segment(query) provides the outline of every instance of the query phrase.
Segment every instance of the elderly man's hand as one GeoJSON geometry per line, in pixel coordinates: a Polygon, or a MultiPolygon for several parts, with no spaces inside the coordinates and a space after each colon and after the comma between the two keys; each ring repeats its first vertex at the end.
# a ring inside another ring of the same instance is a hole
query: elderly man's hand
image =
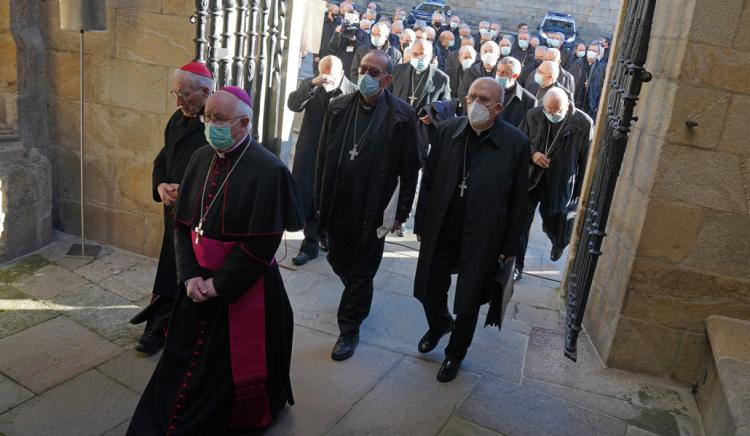
{"type": "Polygon", "coordinates": [[[205,302],[209,298],[204,294],[208,292],[208,288],[205,281],[202,277],[195,277],[187,280],[186,285],[187,296],[192,300],[197,303],[205,302]]]}
{"type": "Polygon", "coordinates": [[[342,27],[343,26],[339,25],[335,28],[335,32],[337,33],[341,33],[342,27]]]}
{"type": "Polygon", "coordinates": [[[157,186],[157,190],[162,201],[165,205],[170,206],[174,205],[177,199],[179,185],[177,184],[162,183],[157,186]]]}
{"type": "Polygon", "coordinates": [[[213,278],[210,278],[204,282],[205,284],[205,290],[203,294],[206,298],[215,298],[219,296],[214,286],[213,278]]]}
{"type": "Polygon", "coordinates": [[[427,114],[422,117],[419,118],[422,123],[426,125],[430,125],[431,123],[431,118],[429,114],[427,114]]]}
{"type": "Polygon", "coordinates": [[[532,155],[532,159],[533,163],[540,167],[545,168],[549,168],[551,160],[544,154],[540,152],[536,152],[532,155]]]}

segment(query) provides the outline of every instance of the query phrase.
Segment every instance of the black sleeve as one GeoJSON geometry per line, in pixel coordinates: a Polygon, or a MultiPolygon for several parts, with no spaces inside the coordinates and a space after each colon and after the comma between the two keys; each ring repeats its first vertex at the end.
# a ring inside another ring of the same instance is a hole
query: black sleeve
{"type": "Polygon", "coordinates": [[[334,34],[329,44],[330,53],[338,55],[338,52],[340,49],[342,41],[341,34],[340,32],[335,32],[334,30],[334,34]]]}
{"type": "Polygon", "coordinates": [[[294,112],[302,112],[305,108],[308,102],[314,97],[317,87],[312,86],[312,77],[303,81],[296,90],[291,93],[288,98],[287,107],[294,112]]]}
{"type": "Polygon", "coordinates": [[[225,298],[231,303],[235,302],[261,278],[268,268],[274,264],[274,256],[280,243],[283,234],[274,234],[270,235],[260,235],[247,237],[231,252],[222,265],[217,271],[213,279],[214,287],[219,295],[225,298]]]}
{"type": "Polygon", "coordinates": [[[168,174],[166,166],[166,148],[169,126],[167,125],[164,132],[164,146],[160,151],[154,161],[154,165],[152,173],[152,193],[154,201],[161,202],[161,198],[158,192],[158,186],[162,183],[169,183],[168,174]]]}
{"type": "Polygon", "coordinates": [[[404,123],[400,123],[405,127],[401,136],[402,142],[399,174],[400,182],[400,190],[397,208],[396,221],[401,223],[405,222],[411,211],[418,181],[419,168],[420,164],[419,151],[419,146],[420,136],[417,131],[418,128],[416,114],[410,109],[408,122],[404,123]]]}
{"type": "Polygon", "coordinates": [[[316,160],[314,183],[313,203],[316,211],[320,212],[320,205],[319,201],[322,188],[324,171],[326,163],[325,158],[327,152],[328,142],[328,138],[332,115],[330,110],[327,110],[324,119],[319,139],[316,160]]]}
{"type": "Polygon", "coordinates": [[[587,167],[589,150],[593,137],[594,131],[593,126],[589,125],[589,130],[581,133],[582,138],[582,143],[579,150],[577,166],[577,171],[575,179],[575,183],[573,193],[573,198],[580,197],[582,187],[586,169],[587,167]]]}
{"type": "Polygon", "coordinates": [[[176,221],[174,234],[175,254],[178,283],[181,284],[192,278],[202,276],[202,270],[197,261],[193,250],[190,230],[189,227],[176,221]]]}
{"type": "Polygon", "coordinates": [[[438,162],[440,145],[442,144],[442,131],[445,129],[438,129],[435,142],[432,144],[423,168],[418,201],[414,219],[414,233],[421,236],[424,229],[426,209],[429,196],[433,188],[434,178],[434,173],[438,162]]]}
{"type": "Polygon", "coordinates": [[[358,83],[358,71],[361,61],[361,57],[359,48],[356,48],[351,65],[350,70],[350,80],[354,83],[358,83]]]}
{"type": "MultiPolygon", "coordinates": [[[[519,255],[520,251],[521,238],[526,226],[527,215],[528,183],[528,158],[524,152],[517,153],[515,164],[515,173],[513,178],[513,182],[508,200],[507,222],[501,254],[510,257],[514,257],[519,255]]],[[[527,139],[524,140],[522,151],[528,149],[527,139]]]]}

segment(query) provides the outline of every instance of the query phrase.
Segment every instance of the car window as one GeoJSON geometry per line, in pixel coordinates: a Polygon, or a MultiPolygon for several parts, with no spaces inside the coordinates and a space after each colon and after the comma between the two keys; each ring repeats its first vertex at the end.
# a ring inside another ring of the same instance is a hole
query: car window
{"type": "Polygon", "coordinates": [[[441,7],[440,5],[425,3],[420,4],[416,9],[421,12],[429,13],[433,13],[435,11],[442,8],[441,7]]]}
{"type": "Polygon", "coordinates": [[[555,19],[546,19],[542,27],[546,30],[550,30],[559,31],[565,33],[571,33],[575,32],[575,27],[573,22],[557,20],[555,19]]]}

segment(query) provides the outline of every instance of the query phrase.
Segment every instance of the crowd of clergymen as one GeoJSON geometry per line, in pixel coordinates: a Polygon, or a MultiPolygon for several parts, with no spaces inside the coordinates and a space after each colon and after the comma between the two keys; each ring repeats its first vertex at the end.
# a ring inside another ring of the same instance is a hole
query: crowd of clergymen
{"type": "Polygon", "coordinates": [[[249,434],[272,423],[287,404],[294,404],[290,375],[293,323],[292,310],[275,257],[285,231],[304,230],[304,239],[292,263],[302,266],[322,252],[344,286],[336,317],[340,333],[330,357],[339,362],[354,356],[361,326],[369,314],[373,299],[373,282],[384,253],[385,235],[403,233],[403,224],[414,213],[414,233],[421,242],[412,292],[423,306],[427,330],[415,347],[422,353],[431,353],[445,335],[451,335],[436,380],[447,383],[456,378],[473,339],[482,305],[489,303],[484,325],[500,326],[516,280],[521,280],[531,224],[538,207],[544,232],[552,243],[550,258],[558,261],[567,245],[580,195],[608,53],[606,40],[565,52],[562,35],[548,34],[544,46],[521,25],[516,38],[497,37],[498,27],[482,21],[477,35],[457,17],[434,13],[432,27],[418,21],[412,29],[403,28],[404,11],[396,10],[393,23],[379,17],[373,2],[353,26],[353,6],[346,2],[328,6],[320,53],[314,55],[315,77],[303,80],[287,101],[289,109],[303,113],[292,170],[252,138],[252,100],[245,90],[230,86],[214,91],[213,74],[200,62],[190,62],[174,72],[171,92],[179,106],[165,127],[165,143],[154,162],[152,198],[164,204],[164,237],[151,304],[130,322],[147,324],[135,349],[149,355],[165,349],[129,425],[128,436],[163,434],[249,434]],[[453,310],[447,304],[453,274],[457,274],[453,310]]]}

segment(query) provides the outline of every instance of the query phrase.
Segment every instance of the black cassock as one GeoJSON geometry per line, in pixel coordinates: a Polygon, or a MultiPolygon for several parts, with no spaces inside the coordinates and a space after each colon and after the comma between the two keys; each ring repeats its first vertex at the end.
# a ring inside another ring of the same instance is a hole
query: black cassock
{"type": "MultiPolygon", "coordinates": [[[[520,240],[525,222],[528,162],[528,141],[523,132],[498,118],[486,138],[475,151],[469,167],[463,213],[463,229],[460,238],[460,253],[457,268],[458,278],[453,312],[458,315],[474,315],[481,304],[489,302],[500,254],[515,256],[520,250],[520,240]]],[[[448,210],[456,194],[463,172],[462,166],[465,142],[470,128],[467,117],[459,117],[445,122],[439,128],[424,169],[415,219],[415,234],[421,235],[421,246],[415,277],[414,294],[421,302],[426,298],[434,258],[448,210]]]]}
{"type": "MultiPolygon", "coordinates": [[[[200,122],[199,117],[186,117],[178,109],[172,116],[167,124],[164,134],[164,147],[155,158],[152,176],[153,187],[152,194],[155,201],[161,202],[157,187],[162,183],[177,183],[181,182],[190,158],[197,149],[207,144],[204,133],[204,124],[200,122]]],[[[174,254],[174,211],[173,207],[164,206],[164,234],[153,292],[154,294],[174,299],[177,293],[177,278],[174,254]]]]}
{"type": "Polygon", "coordinates": [[[519,84],[517,83],[510,89],[505,89],[505,98],[502,118],[514,126],[519,127],[525,118],[528,111],[536,106],[537,102],[536,98],[519,84]]]}
{"type": "Polygon", "coordinates": [[[212,277],[219,297],[198,304],[188,298],[182,285],[171,317],[164,352],[131,420],[128,435],[224,435],[231,429],[268,426],[287,403],[293,404],[289,374],[293,326],[292,312],[274,256],[284,230],[299,230],[304,223],[298,194],[291,174],[279,159],[255,141],[246,140],[238,147],[221,158],[208,146],[199,149],[191,159],[182,182],[182,190],[176,209],[175,241],[179,283],[198,276],[212,277]],[[196,238],[201,204],[204,210],[215,200],[201,229],[203,236],[196,238]],[[222,189],[222,184],[236,161],[237,166],[222,189]]]}

